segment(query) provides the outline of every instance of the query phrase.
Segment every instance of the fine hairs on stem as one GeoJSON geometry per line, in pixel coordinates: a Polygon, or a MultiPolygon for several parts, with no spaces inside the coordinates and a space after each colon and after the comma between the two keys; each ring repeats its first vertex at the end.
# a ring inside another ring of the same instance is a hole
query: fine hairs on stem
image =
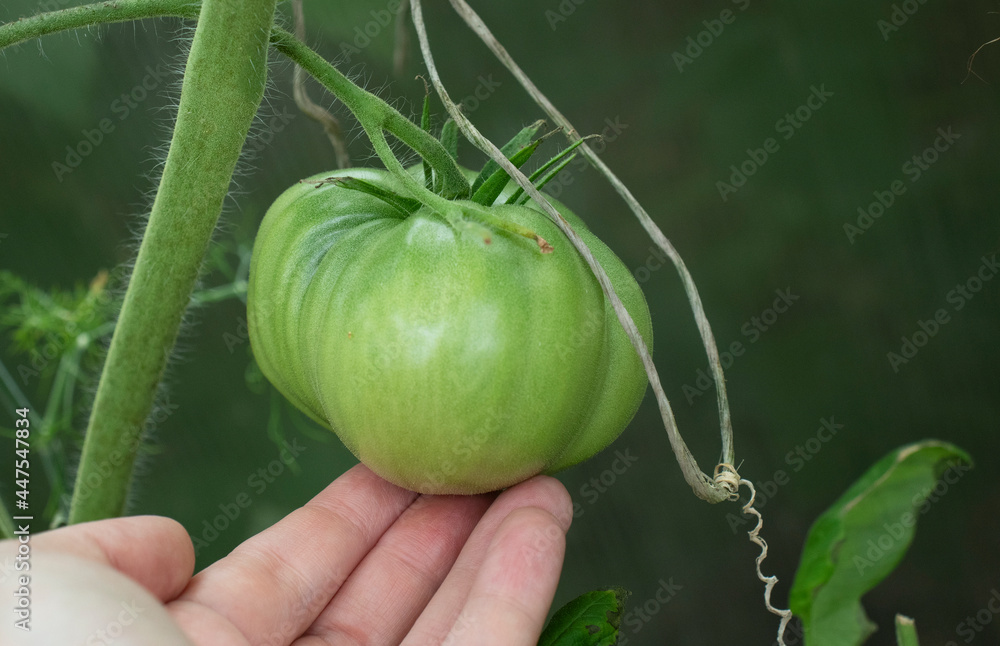
{"type": "MultiPolygon", "coordinates": [[[[770,603],[770,593],[777,581],[776,576],[765,577],[759,568],[767,553],[767,544],[759,535],[763,518],[753,506],[755,491],[751,481],[740,478],[734,466],[734,452],[731,420],[723,373],[715,340],[694,281],[677,251],[624,184],[584,141],[580,146],[582,153],[608,180],[632,210],[649,235],[672,261],[682,280],[707,354],[716,386],[722,444],[722,457],[712,479],[703,473],[678,431],[671,407],[661,385],[651,357],[631,318],[612,287],[607,276],[577,234],[523,174],[509,162],[497,148],[480,133],[448,96],[434,63],[424,22],[420,0],[411,0],[413,18],[425,63],[438,95],[467,138],[503,168],[547,214],[567,236],[589,265],[614,309],[625,331],[641,359],[658,402],[671,445],[685,478],[697,496],[711,502],[738,499],[741,484],[750,487],[752,497],[742,511],[757,516],[758,524],[749,534],[750,540],[762,548],[755,565],[758,577],[765,585],[765,605],[769,611],[781,617],[777,640],[779,645],[784,646],[783,632],[791,616],[790,611],[777,609],[770,603]]],[[[513,75],[558,128],[562,129],[571,143],[580,141],[579,133],[517,65],[479,17],[464,0],[449,0],[456,11],[513,75]]]]}

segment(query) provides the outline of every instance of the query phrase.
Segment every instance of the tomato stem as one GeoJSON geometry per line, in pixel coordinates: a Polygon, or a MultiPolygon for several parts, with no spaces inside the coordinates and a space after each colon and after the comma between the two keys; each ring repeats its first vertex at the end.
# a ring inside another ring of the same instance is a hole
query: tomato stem
{"type": "MultiPolygon", "coordinates": [[[[442,195],[446,198],[463,198],[469,195],[469,184],[458,165],[445,148],[436,138],[405,117],[386,102],[355,84],[321,56],[282,28],[275,27],[272,34],[272,44],[282,53],[305,70],[332,93],[354,114],[368,135],[372,137],[375,132],[388,131],[423,157],[441,178],[442,195]]],[[[409,187],[408,175],[396,158],[390,147],[378,145],[373,141],[377,153],[387,168],[409,187]]],[[[421,186],[422,192],[413,196],[424,201],[423,197],[428,191],[421,186]]]]}
{"type": "MultiPolygon", "coordinates": [[[[244,142],[264,93],[267,69],[268,40],[277,0],[204,0],[187,61],[176,122],[162,176],[99,384],[88,427],[69,517],[71,524],[123,514],[141,433],[188,304],[244,142]]],[[[118,5],[137,4],[118,0],[118,5]]]]}
{"type": "Polygon", "coordinates": [[[66,30],[86,27],[99,24],[136,20],[154,17],[171,17],[198,18],[200,3],[188,0],[117,0],[113,2],[105,2],[68,8],[39,14],[0,25],[0,49],[46,35],[66,30]]]}

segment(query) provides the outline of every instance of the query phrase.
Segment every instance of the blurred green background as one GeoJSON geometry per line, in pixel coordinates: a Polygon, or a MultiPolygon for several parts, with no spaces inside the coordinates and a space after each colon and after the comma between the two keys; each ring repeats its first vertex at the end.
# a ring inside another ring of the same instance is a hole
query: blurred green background
{"type": "MultiPolygon", "coordinates": [[[[1000,33],[995,1],[813,4],[748,0],[690,3],[513,0],[474,4],[526,71],[583,133],[600,133],[613,123],[603,154],[682,253],[697,282],[721,349],[740,341],[744,349],[726,372],[742,474],[770,494],[760,502],[770,554],[763,569],[780,577],[774,601],[784,604],[809,523],[872,463],[897,445],[932,436],[953,442],[970,451],[978,464],[922,515],[915,543],[897,572],[865,599],[870,616],[882,627],[869,643],[890,645],[893,613],[914,615],[925,643],[965,642],[959,624],[984,609],[1000,582],[1000,491],[994,473],[1000,386],[997,374],[1000,283],[982,263],[1000,248],[996,159],[1000,144],[1000,44],[983,48],[967,76],[969,54],[1000,33]],[[888,360],[942,307],[950,317],[906,364],[888,360]],[[859,234],[844,231],[898,180],[905,191],[859,234]],[[742,164],[751,176],[734,192],[719,189],[742,164]],[[844,427],[827,443],[815,440],[824,418],[844,427]],[[783,314],[770,313],[778,289],[797,297],[783,314]],[[780,469],[789,477],[785,485],[768,486],[780,469]]],[[[54,36],[5,52],[0,70],[0,265],[41,287],[67,289],[131,259],[176,104],[186,29],[177,20],[152,22],[54,36]],[[115,126],[71,173],[52,170],[104,118],[115,126]]],[[[650,394],[632,423],[611,449],[560,475],[578,506],[556,604],[600,585],[624,585],[649,617],[626,616],[628,644],[770,643],[777,621],[764,611],[753,564],[757,549],[747,542],[736,504],[710,506],[695,498],[680,476],[650,394]],[[665,605],[654,601],[662,581],[682,587],[665,605]],[[616,450],[636,458],[624,470],[616,450]]],[[[196,536],[243,491],[253,503],[198,554],[201,568],[309,499],[355,461],[331,434],[304,433],[263,388],[248,388],[243,302],[231,299],[193,310],[168,375],[170,415],[151,429],[152,452],[140,464],[131,510],[176,517],[196,536]],[[285,468],[269,482],[253,475],[279,457],[266,429],[273,409],[281,411],[285,435],[303,446],[297,474],[285,468]]],[[[651,242],[596,171],[573,165],[566,183],[552,187],[642,279],[655,324],[657,365],[683,432],[703,468],[710,470],[719,449],[713,391],[691,396],[706,362],[676,272],[651,257],[651,242]]],[[[219,253],[251,238],[264,211],[280,192],[300,178],[333,167],[333,152],[320,127],[298,113],[291,99],[291,66],[276,57],[257,139],[217,235],[219,253]],[[266,124],[288,112],[280,132],[266,124]]],[[[386,1],[306,2],[309,42],[409,114],[421,105],[423,68],[412,37],[403,74],[393,75],[393,26],[377,26],[386,1]]],[[[470,115],[484,132],[498,142],[542,115],[443,2],[431,2],[425,9],[439,66],[453,97],[481,95],[470,115]]],[[[368,142],[343,109],[333,108],[352,129],[351,151],[355,164],[375,163],[368,142]]],[[[2,22],[34,13],[46,3],[7,0],[0,8],[2,22]]],[[[20,387],[40,407],[50,383],[30,378],[20,387]]],[[[991,614],[975,643],[998,643],[1000,625],[991,614]]],[[[25,361],[0,339],[6,366],[25,361]]],[[[482,159],[465,143],[461,160],[474,167],[482,159]]],[[[204,287],[225,283],[223,274],[207,272],[204,287]]],[[[86,410],[78,410],[75,428],[85,427],[86,410]]],[[[0,495],[11,495],[6,472],[0,495]]]]}

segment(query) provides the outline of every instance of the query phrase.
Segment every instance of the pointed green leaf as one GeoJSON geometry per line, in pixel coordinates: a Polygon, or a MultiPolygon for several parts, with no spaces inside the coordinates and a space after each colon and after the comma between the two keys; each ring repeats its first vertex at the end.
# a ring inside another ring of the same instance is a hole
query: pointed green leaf
{"type": "Polygon", "coordinates": [[[338,177],[330,180],[343,188],[364,192],[385,202],[399,210],[403,216],[408,216],[417,211],[423,205],[420,201],[400,195],[371,183],[354,177],[338,177]]]}
{"type": "Polygon", "coordinates": [[[454,120],[450,119],[445,122],[442,130],[441,139],[442,144],[448,153],[457,161],[458,137],[458,125],[454,120]]]}
{"type": "Polygon", "coordinates": [[[617,643],[618,634],[626,598],[630,595],[626,590],[619,588],[588,592],[572,600],[555,613],[539,639],[538,646],[612,646],[617,643]]]}
{"type": "MultiPolygon", "coordinates": [[[[560,163],[554,168],[549,171],[546,175],[535,181],[535,188],[540,191],[548,183],[553,179],[571,162],[576,158],[576,153],[568,157],[560,163]]],[[[522,205],[526,203],[531,199],[529,195],[522,195],[516,204],[522,205]]]]}
{"type": "Polygon", "coordinates": [[[951,486],[971,467],[971,460],[964,451],[948,443],[928,440],[896,449],[871,467],[838,501],[819,517],[810,529],[790,594],[790,606],[793,613],[803,620],[806,646],[858,646],[875,630],[860,602],[861,597],[889,575],[904,555],[913,537],[918,516],[927,511],[940,494],[929,497],[939,479],[951,486]]]}
{"type": "MultiPolygon", "coordinates": [[[[513,154],[528,145],[545,122],[540,120],[524,128],[517,134],[506,144],[501,149],[502,154],[509,159],[513,154]]],[[[475,194],[479,187],[501,167],[493,160],[489,159],[486,163],[479,174],[474,181],[471,188],[471,193],[475,194]]]]}
{"type": "MultiPolygon", "coordinates": [[[[504,169],[498,168],[479,188],[471,197],[472,201],[489,207],[502,192],[511,178],[504,169]]],[[[542,140],[536,140],[518,151],[509,160],[515,167],[519,168],[528,161],[542,140]]]]}
{"type": "MultiPolygon", "coordinates": [[[[535,187],[539,190],[562,170],[576,156],[571,152],[593,136],[588,136],[577,141],[561,151],[531,174],[529,179],[535,187]],[[546,174],[552,166],[556,166],[552,171],[546,174]],[[540,177],[543,181],[539,182],[540,177]]],[[[523,194],[523,189],[519,188],[506,202],[508,204],[516,204],[525,202],[528,200],[520,200],[523,194]]]]}

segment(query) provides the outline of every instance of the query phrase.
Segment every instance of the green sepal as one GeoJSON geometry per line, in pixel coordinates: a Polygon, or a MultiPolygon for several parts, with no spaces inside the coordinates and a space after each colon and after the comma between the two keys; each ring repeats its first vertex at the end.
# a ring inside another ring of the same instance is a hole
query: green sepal
{"type": "Polygon", "coordinates": [[[341,187],[362,192],[377,198],[396,208],[404,217],[413,214],[424,205],[418,200],[402,196],[365,180],[352,177],[337,177],[329,181],[341,187]]]}
{"type": "Polygon", "coordinates": [[[457,161],[458,151],[459,131],[457,123],[453,119],[448,119],[443,126],[441,137],[441,141],[443,146],[453,159],[457,161]]]}
{"type": "MultiPolygon", "coordinates": [[[[426,93],[424,98],[421,121],[421,128],[426,132],[430,133],[431,123],[431,113],[430,94],[426,93]]],[[[428,161],[424,159],[423,164],[423,170],[425,183],[425,187],[429,190],[434,190],[434,180],[432,168],[428,161]]]]}
{"type": "MultiPolygon", "coordinates": [[[[535,183],[536,190],[540,190],[553,179],[571,162],[576,158],[575,153],[567,158],[539,180],[535,183]]],[[[519,205],[524,205],[532,198],[528,195],[522,195],[516,204],[519,205]]]]}
{"type": "MultiPolygon", "coordinates": [[[[575,154],[571,154],[574,150],[591,137],[586,137],[575,142],[554,156],[548,161],[531,174],[529,181],[539,190],[553,178],[575,158],[575,154]],[[546,174],[553,166],[557,166],[550,173],[546,174]]],[[[521,199],[524,192],[522,188],[518,188],[518,190],[508,198],[506,204],[524,204],[528,199],[521,199]]]]}
{"type": "MultiPolygon", "coordinates": [[[[474,193],[470,200],[485,206],[491,206],[502,192],[511,178],[504,169],[498,168],[474,193]]],[[[528,161],[539,145],[542,140],[536,140],[518,151],[508,159],[515,167],[519,168],[528,161]]]]}
{"type": "Polygon", "coordinates": [[[572,600],[557,611],[547,625],[538,642],[538,646],[612,646],[617,643],[619,629],[624,610],[625,601],[629,594],[622,587],[588,592],[572,600]]]}
{"type": "MultiPolygon", "coordinates": [[[[539,129],[544,125],[544,121],[539,120],[529,126],[525,127],[501,148],[501,152],[508,159],[516,152],[528,145],[534,138],[539,129]]],[[[486,163],[474,181],[471,188],[471,193],[474,195],[482,184],[494,174],[500,167],[494,160],[490,159],[486,163]]]]}

